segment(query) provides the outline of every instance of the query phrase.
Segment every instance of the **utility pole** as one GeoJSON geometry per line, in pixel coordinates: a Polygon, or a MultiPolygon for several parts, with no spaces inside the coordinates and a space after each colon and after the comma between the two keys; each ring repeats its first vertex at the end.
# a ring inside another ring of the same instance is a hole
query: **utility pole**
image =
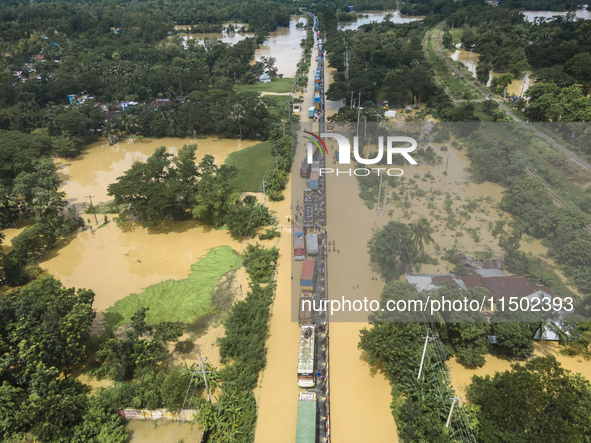
{"type": "Polygon", "coordinates": [[[84,198],[88,198],[90,201],[90,206],[93,210],[93,214],[95,219],[96,224],[98,224],[98,220],[97,218],[95,210],[94,212],[94,207],[92,201],[92,197],[94,197],[89,194],[89,195],[84,198]]]}
{"type": "Polygon", "coordinates": [[[418,374],[417,380],[419,380],[422,372],[423,365],[426,352],[427,346],[429,340],[429,336],[427,331],[427,335],[425,338],[425,342],[421,360],[420,366],[418,374]]]}
{"type": "Polygon", "coordinates": [[[204,381],[207,394],[208,401],[211,403],[211,399],[206,373],[210,373],[212,371],[205,371],[204,364],[204,360],[205,359],[201,358],[201,354],[199,351],[199,357],[201,365],[201,370],[204,381]]]}
{"type": "Polygon", "coordinates": [[[351,94],[350,109],[352,109],[353,105],[353,96],[354,92],[352,90],[351,94]]]}
{"type": "Polygon", "coordinates": [[[452,399],[451,397],[452,403],[449,415],[446,423],[446,427],[449,427],[450,425],[451,419],[455,404],[456,404],[457,400],[459,400],[459,397],[455,396],[452,399]]]}
{"type": "Polygon", "coordinates": [[[381,189],[382,183],[383,175],[380,174],[380,182],[378,196],[377,210],[376,215],[379,215],[379,209],[381,193],[381,189]]]}
{"type": "Polygon", "coordinates": [[[388,183],[389,183],[387,180],[385,187],[384,197],[383,202],[382,215],[386,214],[385,213],[385,209],[387,193],[388,183]]]}

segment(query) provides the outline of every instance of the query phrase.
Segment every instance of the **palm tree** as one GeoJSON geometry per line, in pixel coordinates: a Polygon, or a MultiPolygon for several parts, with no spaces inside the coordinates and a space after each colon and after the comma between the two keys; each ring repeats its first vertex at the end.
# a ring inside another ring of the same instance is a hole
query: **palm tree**
{"type": "Polygon", "coordinates": [[[139,123],[139,118],[135,115],[127,113],[123,113],[122,116],[122,123],[126,131],[132,139],[135,141],[133,137],[132,132],[137,133],[141,128],[140,121],[139,123]]]}
{"type": "Polygon", "coordinates": [[[241,122],[245,114],[245,110],[243,106],[240,103],[233,105],[232,109],[230,114],[236,124],[238,125],[240,134],[240,139],[242,139],[242,137],[241,122]]]}
{"type": "Polygon", "coordinates": [[[423,215],[416,221],[409,224],[417,250],[421,252],[421,254],[424,253],[424,248],[425,244],[430,244],[434,241],[431,235],[434,231],[429,222],[423,215]]]}
{"type": "Polygon", "coordinates": [[[121,135],[121,131],[117,122],[112,120],[104,124],[102,131],[104,137],[108,140],[111,145],[115,144],[121,135]]]}

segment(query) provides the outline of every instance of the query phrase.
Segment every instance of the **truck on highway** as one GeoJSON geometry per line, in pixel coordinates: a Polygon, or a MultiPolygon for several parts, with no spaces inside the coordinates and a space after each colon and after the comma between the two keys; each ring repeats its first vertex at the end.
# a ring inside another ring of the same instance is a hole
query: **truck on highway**
{"type": "Polygon", "coordinates": [[[300,279],[300,289],[303,291],[314,291],[315,275],[315,259],[305,259],[303,262],[300,279]]]}
{"type": "Polygon", "coordinates": [[[307,159],[306,159],[302,161],[300,171],[300,177],[305,178],[309,178],[310,166],[308,162],[307,159]]]}
{"type": "Polygon", "coordinates": [[[313,312],[313,295],[309,292],[303,292],[300,296],[299,302],[298,321],[300,326],[306,324],[312,324],[314,315],[313,312]]]}
{"type": "Polygon", "coordinates": [[[311,256],[317,255],[319,251],[318,240],[318,234],[315,232],[310,232],[306,234],[306,248],[308,255],[313,255],[311,256]]]}
{"type": "Polygon", "coordinates": [[[316,443],[316,427],[317,405],[316,394],[313,392],[301,392],[299,396],[298,407],[295,443],[316,443]]]}
{"type": "Polygon", "coordinates": [[[293,233],[293,251],[295,260],[304,260],[306,255],[304,237],[304,232],[302,226],[294,226],[293,233]]]}
{"type": "Polygon", "coordinates": [[[317,172],[311,172],[310,175],[309,183],[309,187],[312,189],[318,189],[319,173],[317,172]]]}
{"type": "Polygon", "coordinates": [[[305,324],[300,327],[300,339],[297,374],[297,383],[299,387],[306,388],[310,388],[315,386],[315,324],[305,324]]]}

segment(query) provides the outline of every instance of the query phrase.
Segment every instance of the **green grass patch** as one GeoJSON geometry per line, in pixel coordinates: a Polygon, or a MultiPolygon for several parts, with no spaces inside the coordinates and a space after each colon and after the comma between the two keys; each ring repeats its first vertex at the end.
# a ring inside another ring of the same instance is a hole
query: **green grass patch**
{"type": "Polygon", "coordinates": [[[463,28],[454,28],[452,32],[452,40],[454,45],[458,44],[456,43],[461,43],[461,39],[463,35],[463,28]]]}
{"type": "Polygon", "coordinates": [[[234,166],[238,168],[238,174],[230,183],[231,186],[243,192],[258,192],[263,177],[273,159],[272,152],[273,142],[263,142],[232,153],[226,158],[225,165],[234,166]]]}
{"type": "Polygon", "coordinates": [[[245,92],[263,92],[282,93],[286,93],[290,92],[294,82],[294,78],[278,78],[273,81],[269,83],[259,83],[252,85],[236,85],[235,90],[240,93],[245,92]]]}
{"type": "Polygon", "coordinates": [[[151,325],[166,321],[190,323],[214,311],[214,307],[211,300],[211,294],[221,277],[230,271],[241,266],[241,261],[234,250],[229,246],[221,246],[211,250],[196,263],[191,266],[191,272],[188,278],[181,280],[167,280],[148,287],[144,292],[137,294],[132,294],[117,302],[105,312],[105,317],[108,327],[116,327],[130,322],[132,315],[142,307],[150,307],[146,319],[147,323],[151,325]]]}
{"type": "Polygon", "coordinates": [[[287,113],[287,103],[292,101],[292,96],[276,95],[267,95],[263,97],[263,100],[266,104],[271,114],[281,118],[286,117],[287,113]]]}

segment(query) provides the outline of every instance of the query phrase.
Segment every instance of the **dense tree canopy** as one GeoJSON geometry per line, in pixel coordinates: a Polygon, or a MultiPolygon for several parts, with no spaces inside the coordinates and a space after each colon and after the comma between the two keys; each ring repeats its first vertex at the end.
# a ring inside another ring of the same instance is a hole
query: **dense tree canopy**
{"type": "Polygon", "coordinates": [[[591,406],[591,383],[579,374],[572,374],[561,367],[553,356],[534,358],[523,365],[515,364],[511,370],[484,377],[475,376],[468,389],[468,397],[471,402],[480,407],[478,414],[480,426],[479,436],[482,441],[514,442],[518,441],[529,442],[548,441],[579,442],[587,440],[591,435],[591,418],[586,412],[591,406]]]}
{"type": "Polygon", "coordinates": [[[73,366],[86,360],[91,324],[95,316],[92,306],[95,293],[85,289],[64,288],[60,282],[50,277],[43,277],[23,288],[10,293],[0,300],[0,320],[3,326],[0,331],[0,423],[0,439],[7,441],[29,431],[40,441],[48,442],[61,441],[99,441],[100,436],[114,442],[123,442],[128,438],[120,420],[111,407],[97,404],[89,397],[87,387],[70,377],[73,366]]]}

